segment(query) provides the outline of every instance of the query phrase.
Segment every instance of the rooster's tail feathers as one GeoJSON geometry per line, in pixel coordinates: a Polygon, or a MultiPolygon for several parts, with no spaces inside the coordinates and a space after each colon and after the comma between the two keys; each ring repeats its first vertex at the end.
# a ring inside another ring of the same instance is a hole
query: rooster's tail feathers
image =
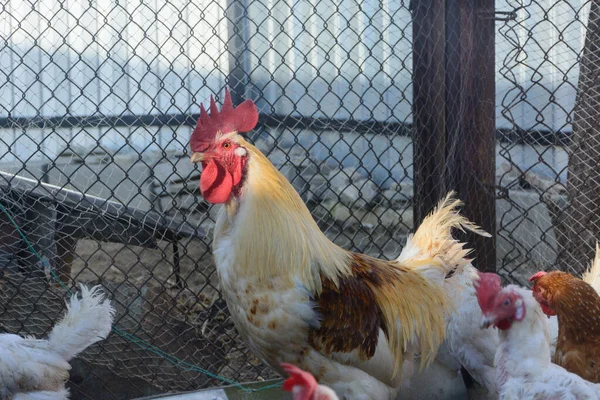
{"type": "Polygon", "coordinates": [[[469,231],[485,237],[491,237],[491,235],[470,221],[459,213],[458,208],[463,204],[461,200],[454,198],[454,192],[450,192],[423,221],[414,234],[408,237],[406,245],[397,260],[403,264],[409,266],[414,265],[416,269],[426,266],[435,266],[442,267],[444,276],[458,267],[470,263],[466,258],[471,249],[465,249],[463,244],[452,237],[452,228],[459,229],[464,232],[469,231]]]}
{"type": "Polygon", "coordinates": [[[589,270],[584,273],[582,278],[585,282],[589,284],[600,294],[600,245],[596,242],[596,251],[594,259],[589,270]]]}
{"type": "Polygon", "coordinates": [[[81,284],[81,299],[77,299],[77,295],[73,295],[67,305],[67,313],[63,318],[51,331],[48,339],[51,347],[65,360],[69,361],[89,346],[107,337],[111,330],[115,311],[101,289],[99,285],[89,289],[81,284]]]}

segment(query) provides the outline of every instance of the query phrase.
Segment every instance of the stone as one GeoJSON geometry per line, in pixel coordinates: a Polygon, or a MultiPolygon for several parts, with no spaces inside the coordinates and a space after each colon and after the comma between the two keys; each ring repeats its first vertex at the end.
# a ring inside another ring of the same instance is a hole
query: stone
{"type": "Polygon", "coordinates": [[[499,186],[508,186],[517,181],[523,189],[536,189],[548,195],[559,195],[566,194],[567,190],[563,184],[552,179],[546,178],[532,171],[522,171],[514,165],[506,163],[504,163],[496,170],[496,181],[499,186]]]}
{"type": "Polygon", "coordinates": [[[378,194],[378,188],[373,182],[369,180],[355,168],[344,168],[344,169],[332,171],[328,176],[330,187],[325,190],[322,197],[327,200],[338,200],[348,206],[361,208],[372,202],[378,194]]]}
{"type": "Polygon", "coordinates": [[[413,222],[413,212],[412,208],[395,209],[387,207],[380,206],[364,214],[363,218],[360,218],[364,227],[383,228],[387,230],[394,228],[403,228],[402,230],[407,231],[412,228],[413,222]]]}
{"type": "MultiPolygon", "coordinates": [[[[327,180],[321,175],[316,174],[311,176],[313,177],[308,178],[308,183],[310,186],[310,191],[314,200],[322,200],[324,194],[327,189],[328,185],[327,184],[327,180]]],[[[304,178],[307,179],[307,175],[304,175],[304,178]]]]}
{"type": "Polygon", "coordinates": [[[378,193],[377,190],[377,186],[371,181],[364,179],[360,179],[354,182],[349,181],[346,187],[339,192],[341,202],[354,208],[363,208],[372,202],[373,202],[378,193]]]}
{"type": "Polygon", "coordinates": [[[413,197],[413,185],[406,183],[402,184],[398,183],[393,183],[390,187],[382,192],[382,197],[384,202],[392,206],[402,203],[410,202],[413,197]]]}
{"type": "Polygon", "coordinates": [[[274,148],[270,153],[264,153],[275,167],[279,168],[288,162],[288,158],[287,153],[282,150],[278,148],[274,148]]]}

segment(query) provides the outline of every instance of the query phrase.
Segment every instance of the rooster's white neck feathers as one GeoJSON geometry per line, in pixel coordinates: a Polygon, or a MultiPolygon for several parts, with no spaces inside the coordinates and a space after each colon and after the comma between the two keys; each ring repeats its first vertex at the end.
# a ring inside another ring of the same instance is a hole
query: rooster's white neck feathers
{"type": "Polygon", "coordinates": [[[236,151],[248,152],[248,159],[245,180],[239,197],[231,199],[220,213],[215,228],[215,245],[223,235],[228,235],[236,245],[235,253],[237,273],[257,276],[266,282],[274,276],[287,277],[297,277],[311,291],[317,293],[321,292],[321,276],[338,283],[338,278],[351,273],[348,263],[349,253],[335,245],[321,232],[303,201],[287,180],[260,151],[240,137],[236,140],[242,145],[236,151]]]}

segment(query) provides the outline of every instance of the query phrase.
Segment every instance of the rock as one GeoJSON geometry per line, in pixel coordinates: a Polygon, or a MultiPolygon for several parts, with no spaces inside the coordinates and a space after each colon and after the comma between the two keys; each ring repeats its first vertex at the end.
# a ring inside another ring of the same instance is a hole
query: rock
{"type": "Polygon", "coordinates": [[[543,177],[532,171],[528,171],[524,172],[514,165],[506,163],[504,163],[496,170],[496,180],[499,186],[508,186],[517,182],[524,189],[536,189],[549,195],[555,195],[566,194],[566,187],[561,183],[555,180],[543,177]]]}
{"type": "Polygon", "coordinates": [[[70,400],[77,400],[89,399],[92,394],[95,400],[125,400],[139,397],[140,395],[147,396],[163,394],[167,390],[161,390],[153,386],[145,380],[134,376],[120,376],[113,372],[108,368],[104,366],[90,364],[78,358],[71,360],[70,379],[66,386],[70,391],[70,400]],[[110,381],[110,390],[106,390],[106,383],[110,381]]]}
{"type": "Polygon", "coordinates": [[[324,199],[338,200],[348,206],[361,208],[372,202],[378,194],[378,188],[373,182],[369,180],[355,168],[343,168],[345,169],[332,171],[328,176],[330,187],[325,190],[323,194],[324,199]]]}
{"type": "MultiPolygon", "coordinates": [[[[310,192],[313,200],[319,200],[323,199],[324,194],[328,187],[327,180],[321,175],[312,175],[312,177],[308,179],[308,183],[310,186],[310,192]]],[[[304,175],[304,176],[306,180],[306,175],[304,175]]]]}
{"type": "Polygon", "coordinates": [[[276,141],[272,135],[268,134],[263,136],[255,141],[255,147],[265,154],[269,153],[277,144],[276,141]]]}
{"type": "Polygon", "coordinates": [[[274,148],[269,154],[265,153],[272,164],[278,168],[279,168],[288,162],[288,158],[287,153],[280,149],[278,148],[274,148]]]}
{"type": "Polygon", "coordinates": [[[286,151],[276,148],[269,154],[268,158],[280,171],[294,187],[296,191],[300,194],[304,201],[312,200],[313,196],[310,190],[310,185],[303,171],[307,165],[312,163],[307,152],[298,146],[286,151]]]}
{"type": "Polygon", "coordinates": [[[345,204],[354,207],[362,208],[369,204],[374,200],[378,193],[377,190],[377,186],[371,181],[365,179],[361,179],[354,182],[349,182],[345,189],[340,192],[340,200],[345,204]]]}
{"type": "Polygon", "coordinates": [[[333,169],[326,160],[319,162],[312,162],[315,160],[306,160],[304,163],[300,173],[304,179],[310,186],[310,199],[317,201],[323,200],[324,194],[328,186],[328,182],[325,176],[329,175],[333,169]]]}
{"type": "Polygon", "coordinates": [[[530,171],[525,173],[525,179],[529,184],[538,189],[542,191],[551,195],[559,195],[567,193],[566,187],[561,183],[554,180],[542,177],[530,171]]]}
{"type": "Polygon", "coordinates": [[[321,203],[321,213],[324,218],[328,218],[328,212],[339,227],[343,229],[348,229],[354,231],[361,227],[361,223],[360,218],[357,218],[356,213],[347,206],[335,200],[330,200],[321,203]]]}
{"type": "Polygon", "coordinates": [[[519,180],[520,174],[516,167],[511,164],[506,163],[502,163],[499,168],[496,169],[496,183],[501,186],[507,186],[512,183],[519,180]]]}
{"type": "Polygon", "coordinates": [[[349,182],[354,181],[360,179],[366,179],[367,177],[355,167],[346,167],[346,168],[334,170],[329,173],[327,177],[332,187],[338,188],[339,187],[343,188],[349,184],[349,182]]]}
{"type": "Polygon", "coordinates": [[[383,200],[391,206],[397,205],[399,203],[405,203],[411,201],[413,197],[413,184],[404,183],[406,184],[393,183],[390,187],[382,192],[383,200]]]}
{"type": "Polygon", "coordinates": [[[269,160],[278,168],[279,168],[287,164],[291,164],[297,167],[305,166],[311,163],[309,154],[305,150],[298,146],[296,146],[288,150],[284,150],[277,148],[273,149],[268,155],[269,160]]]}
{"type": "Polygon", "coordinates": [[[413,220],[413,212],[412,208],[404,209],[394,209],[387,207],[377,207],[371,211],[365,213],[360,219],[364,227],[369,228],[369,227],[390,229],[405,228],[404,231],[412,230],[413,220]]]}

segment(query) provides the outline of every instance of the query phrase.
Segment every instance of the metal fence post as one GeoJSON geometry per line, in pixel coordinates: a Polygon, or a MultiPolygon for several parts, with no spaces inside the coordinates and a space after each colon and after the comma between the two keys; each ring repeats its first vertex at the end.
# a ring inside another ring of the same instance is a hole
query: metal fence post
{"type": "Polygon", "coordinates": [[[232,98],[234,104],[239,104],[245,96],[246,86],[249,80],[249,63],[248,44],[249,40],[248,5],[248,0],[227,0],[227,8],[225,13],[227,20],[228,32],[227,51],[229,59],[229,71],[226,80],[231,92],[232,98]]]}

